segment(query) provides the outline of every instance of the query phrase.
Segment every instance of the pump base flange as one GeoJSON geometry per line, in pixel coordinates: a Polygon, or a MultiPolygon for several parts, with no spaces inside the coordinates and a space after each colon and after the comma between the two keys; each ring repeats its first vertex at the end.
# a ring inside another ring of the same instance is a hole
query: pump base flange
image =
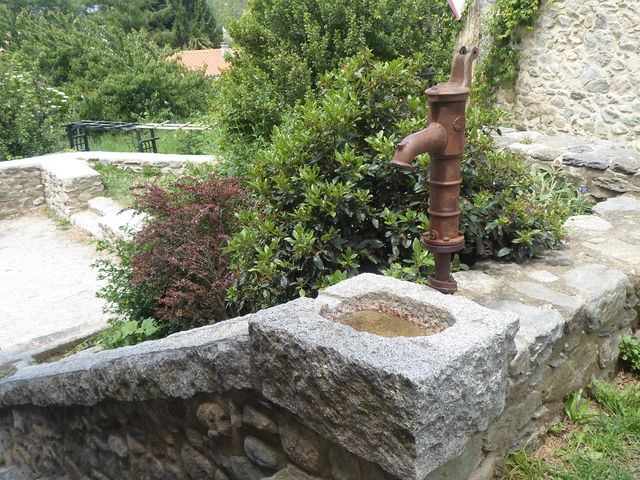
{"type": "Polygon", "coordinates": [[[442,293],[447,294],[453,294],[458,291],[457,283],[451,275],[448,281],[437,280],[434,276],[428,276],[427,281],[428,285],[442,293]]]}

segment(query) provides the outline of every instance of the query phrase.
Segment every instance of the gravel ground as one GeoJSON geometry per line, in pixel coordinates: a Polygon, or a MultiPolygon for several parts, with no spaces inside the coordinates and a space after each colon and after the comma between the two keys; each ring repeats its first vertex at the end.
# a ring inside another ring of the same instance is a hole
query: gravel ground
{"type": "Polygon", "coordinates": [[[95,293],[100,286],[91,264],[99,257],[94,244],[85,236],[74,229],[62,229],[52,220],[41,214],[0,221],[0,361],[6,362],[15,360],[27,352],[43,351],[98,331],[106,325],[106,318],[102,311],[103,301],[96,298],[95,293]]]}

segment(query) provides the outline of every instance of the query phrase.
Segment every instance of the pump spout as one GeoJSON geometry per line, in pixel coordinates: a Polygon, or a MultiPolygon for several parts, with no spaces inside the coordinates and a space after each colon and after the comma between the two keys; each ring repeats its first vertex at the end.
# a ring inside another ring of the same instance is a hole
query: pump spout
{"type": "Polygon", "coordinates": [[[415,169],[414,161],[417,156],[426,153],[437,154],[443,151],[447,144],[447,133],[445,128],[440,124],[436,122],[432,122],[427,128],[418,132],[412,134],[403,139],[396,147],[396,151],[392,160],[390,163],[396,167],[410,170],[415,169]]]}

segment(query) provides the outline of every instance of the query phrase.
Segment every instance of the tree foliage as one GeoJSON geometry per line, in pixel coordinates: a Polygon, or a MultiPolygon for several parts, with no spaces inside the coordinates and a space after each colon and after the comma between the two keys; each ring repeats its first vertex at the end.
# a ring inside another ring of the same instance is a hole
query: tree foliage
{"type": "Polygon", "coordinates": [[[445,2],[414,0],[356,0],[348,2],[337,0],[290,1],[286,0],[250,0],[247,12],[229,26],[236,53],[231,59],[233,66],[218,83],[219,95],[216,101],[219,115],[231,134],[250,139],[269,137],[272,127],[278,124],[284,111],[302,99],[314,88],[320,75],[339,66],[342,60],[367,49],[377,58],[387,60],[420,52],[424,53],[424,69],[432,68],[435,75],[448,71],[453,46],[460,25],[453,18],[445,2]]]}
{"type": "Polygon", "coordinates": [[[54,149],[59,146],[60,136],[59,124],[65,117],[68,107],[68,97],[64,92],[53,87],[44,76],[32,71],[10,57],[5,55],[0,55],[0,133],[0,161],[18,157],[37,155],[54,149]]]}
{"type": "Polygon", "coordinates": [[[46,16],[52,13],[68,13],[78,17],[94,20],[98,24],[109,25],[120,28],[126,33],[137,31],[145,31],[158,45],[179,48],[193,47],[197,48],[214,47],[219,44],[222,34],[207,0],[68,0],[7,0],[5,13],[14,22],[22,11],[34,16],[46,16]]]}
{"type": "Polygon", "coordinates": [[[93,19],[88,19],[69,14],[50,14],[46,16],[34,16],[23,12],[17,19],[17,30],[21,33],[10,41],[8,53],[40,75],[48,77],[52,85],[62,88],[70,97],[75,117],[108,120],[124,120],[187,118],[206,109],[201,98],[208,93],[209,83],[201,74],[189,72],[177,63],[165,61],[170,50],[160,48],[143,32],[136,31],[126,34],[117,26],[97,24],[93,19]]]}

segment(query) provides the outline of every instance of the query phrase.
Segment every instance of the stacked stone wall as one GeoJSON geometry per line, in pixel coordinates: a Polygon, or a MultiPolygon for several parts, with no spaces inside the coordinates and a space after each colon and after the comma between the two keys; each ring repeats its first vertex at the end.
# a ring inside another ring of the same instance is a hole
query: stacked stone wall
{"type": "Polygon", "coordinates": [[[22,215],[44,204],[44,187],[39,166],[30,161],[17,161],[15,162],[0,162],[0,218],[6,218],[11,216],[22,215]]]}
{"type": "Polygon", "coordinates": [[[519,128],[538,130],[546,133],[557,132],[621,141],[640,147],[640,91],[637,87],[640,82],[640,3],[611,0],[558,0],[551,2],[544,0],[533,29],[525,33],[521,47],[520,73],[515,88],[515,96],[503,95],[502,104],[512,109],[514,125],[519,128]]]}
{"type": "Polygon", "coordinates": [[[640,286],[640,259],[621,254],[639,247],[618,242],[615,249],[599,247],[616,241],[614,225],[623,225],[629,239],[640,239],[640,199],[624,195],[596,206],[597,215],[574,217],[567,222],[572,247],[523,266],[483,261],[476,270],[456,273],[461,295],[444,296],[425,287],[367,273],[326,289],[316,300],[302,299],[248,316],[131,347],[98,353],[83,353],[58,362],[27,367],[0,383],[0,442],[6,461],[33,474],[102,479],[141,478],[244,480],[445,480],[490,480],[501,470],[506,453],[532,446],[549,427],[562,419],[565,397],[597,378],[611,378],[617,370],[620,339],[638,327],[637,309],[640,286]],[[378,306],[451,325],[436,336],[388,339],[351,330],[329,319],[354,309],[378,306]]]}
{"type": "Polygon", "coordinates": [[[103,194],[104,188],[99,173],[90,167],[83,161],[70,159],[62,159],[42,163],[42,176],[45,187],[45,195],[46,203],[63,218],[67,218],[76,213],[86,209],[88,200],[103,194]]]}
{"type": "Polygon", "coordinates": [[[99,172],[90,167],[97,164],[112,165],[136,171],[151,168],[163,173],[183,174],[187,164],[201,164],[214,162],[215,158],[211,156],[199,155],[173,155],[141,153],[99,152],[71,152],[19,160],[0,162],[0,218],[22,215],[46,203],[50,207],[64,219],[88,209],[88,201],[102,195],[104,190],[99,172]]]}
{"type": "Polygon", "coordinates": [[[48,478],[57,478],[63,472],[71,479],[135,479],[166,480],[170,479],[255,480],[270,478],[277,472],[281,472],[277,478],[313,479],[318,477],[337,480],[361,479],[381,480],[394,478],[371,463],[358,458],[306,428],[299,420],[253,392],[234,391],[223,395],[201,395],[185,400],[174,399],[139,402],[106,402],[90,407],[71,407],[55,409],[23,407],[4,414],[0,420],[3,432],[2,442],[7,463],[24,465],[48,478]]]}
{"type": "Polygon", "coordinates": [[[183,155],[128,152],[79,152],[74,154],[75,158],[81,159],[86,161],[92,166],[99,163],[105,165],[111,165],[138,172],[146,168],[155,169],[164,174],[171,174],[180,175],[184,173],[185,167],[189,164],[197,164],[212,163],[216,161],[215,156],[205,155],[183,155]]]}

